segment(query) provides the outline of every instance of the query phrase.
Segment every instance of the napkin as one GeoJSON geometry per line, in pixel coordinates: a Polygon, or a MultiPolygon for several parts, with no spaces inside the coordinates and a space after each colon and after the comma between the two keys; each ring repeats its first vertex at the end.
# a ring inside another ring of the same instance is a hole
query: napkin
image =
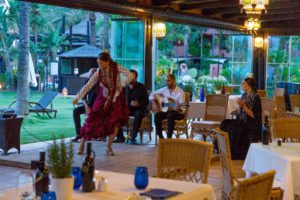
{"type": "Polygon", "coordinates": [[[161,189],[152,189],[148,191],[140,194],[141,195],[147,196],[152,198],[153,200],[160,199],[164,199],[174,196],[178,194],[179,194],[181,193],[176,191],[172,191],[161,189]]]}

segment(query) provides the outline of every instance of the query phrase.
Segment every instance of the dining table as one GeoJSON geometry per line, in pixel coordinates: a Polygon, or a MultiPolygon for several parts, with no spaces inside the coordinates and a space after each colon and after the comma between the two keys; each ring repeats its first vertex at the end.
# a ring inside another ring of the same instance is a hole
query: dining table
{"type": "MultiPolygon", "coordinates": [[[[188,117],[188,119],[204,119],[206,103],[205,102],[201,102],[198,100],[194,100],[196,101],[189,102],[188,117]]],[[[229,95],[227,108],[226,113],[226,119],[231,119],[231,113],[239,109],[239,105],[238,105],[236,100],[242,96],[240,95],[229,95]]]]}
{"type": "Polygon", "coordinates": [[[246,172],[246,177],[250,177],[254,173],[263,173],[270,170],[275,170],[276,172],[275,178],[276,186],[280,186],[284,191],[283,200],[290,200],[294,199],[294,195],[300,195],[300,143],[283,143],[279,147],[276,141],[268,145],[264,145],[260,143],[253,143],[251,144],[245,161],[242,169],[246,172]]]}
{"type": "MultiPolygon", "coordinates": [[[[196,183],[174,180],[158,178],[153,177],[149,177],[149,183],[147,188],[143,190],[139,190],[135,188],[134,183],[134,175],[128,174],[105,171],[95,170],[95,179],[105,178],[107,181],[107,190],[102,192],[98,191],[94,191],[89,193],[84,193],[79,190],[75,190],[73,194],[72,200],[125,200],[130,196],[138,196],[142,193],[147,191],[151,189],[164,189],[170,191],[174,191],[179,192],[179,194],[167,199],[174,200],[216,200],[216,196],[214,190],[212,186],[208,184],[196,183]]],[[[0,196],[0,200],[14,200],[18,199],[17,195],[14,188],[4,191],[0,196]]]]}

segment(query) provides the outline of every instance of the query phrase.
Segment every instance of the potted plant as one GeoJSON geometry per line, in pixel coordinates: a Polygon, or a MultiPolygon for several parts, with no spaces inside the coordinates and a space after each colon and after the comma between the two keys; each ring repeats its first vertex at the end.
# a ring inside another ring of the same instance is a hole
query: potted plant
{"type": "Polygon", "coordinates": [[[52,145],[48,148],[48,167],[51,174],[52,174],[51,179],[51,183],[52,187],[56,194],[58,200],[70,200],[72,197],[73,190],[74,178],[71,174],[73,159],[73,147],[72,143],[66,144],[63,136],[62,136],[60,141],[59,144],[54,136],[54,141],[52,145]]]}
{"type": "Polygon", "coordinates": [[[215,87],[215,93],[217,94],[221,94],[221,92],[223,85],[226,85],[226,81],[222,79],[213,79],[214,89],[215,87]]]}
{"type": "Polygon", "coordinates": [[[183,86],[181,86],[184,92],[186,92],[190,94],[190,101],[192,101],[192,98],[194,86],[195,82],[190,75],[186,75],[182,77],[181,84],[183,86]]]}

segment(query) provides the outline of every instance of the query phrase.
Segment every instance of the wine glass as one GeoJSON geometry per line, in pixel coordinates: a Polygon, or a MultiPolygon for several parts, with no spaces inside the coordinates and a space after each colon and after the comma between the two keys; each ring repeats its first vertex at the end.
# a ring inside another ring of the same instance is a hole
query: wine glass
{"type": "Polygon", "coordinates": [[[16,187],[16,191],[21,200],[34,200],[34,195],[35,197],[34,190],[34,178],[33,174],[29,172],[23,172],[25,171],[21,172],[20,173],[17,177],[16,187]]]}
{"type": "Polygon", "coordinates": [[[145,189],[148,185],[148,172],[147,167],[137,167],[135,172],[135,176],[134,183],[136,188],[139,189],[145,189]]]}

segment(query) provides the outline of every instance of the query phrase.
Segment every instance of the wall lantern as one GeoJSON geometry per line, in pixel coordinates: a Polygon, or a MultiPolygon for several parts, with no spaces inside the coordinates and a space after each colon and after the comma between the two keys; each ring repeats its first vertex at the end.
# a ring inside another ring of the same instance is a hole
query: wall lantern
{"type": "Polygon", "coordinates": [[[240,0],[240,5],[242,5],[243,6],[241,11],[247,14],[257,14],[259,15],[264,12],[266,13],[267,11],[265,7],[267,5],[269,5],[269,0],[240,0]]]}
{"type": "Polygon", "coordinates": [[[165,37],[166,33],[166,25],[164,23],[158,22],[160,23],[155,23],[153,29],[154,33],[156,38],[160,40],[161,39],[164,37],[165,37]]]}
{"type": "Polygon", "coordinates": [[[264,42],[264,41],[263,37],[255,37],[254,42],[254,46],[257,48],[263,48],[264,42]]]}
{"type": "Polygon", "coordinates": [[[256,31],[260,29],[261,25],[261,23],[258,18],[250,18],[245,21],[245,26],[248,31],[256,31]]]}

